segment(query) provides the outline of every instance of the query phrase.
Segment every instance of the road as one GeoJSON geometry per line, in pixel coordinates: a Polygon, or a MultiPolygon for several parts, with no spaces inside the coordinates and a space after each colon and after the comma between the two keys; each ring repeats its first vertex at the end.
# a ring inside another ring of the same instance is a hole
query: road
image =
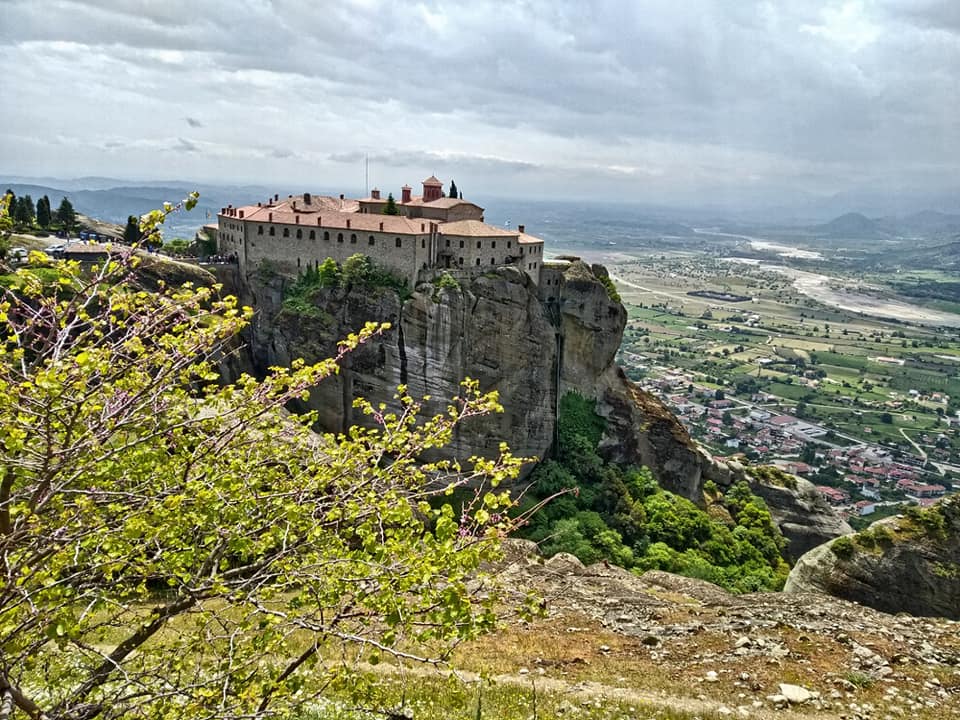
{"type": "Polygon", "coordinates": [[[915,448],[917,452],[921,457],[925,466],[926,466],[928,459],[927,453],[911,438],[909,436],[903,428],[899,428],[900,434],[915,448]]]}

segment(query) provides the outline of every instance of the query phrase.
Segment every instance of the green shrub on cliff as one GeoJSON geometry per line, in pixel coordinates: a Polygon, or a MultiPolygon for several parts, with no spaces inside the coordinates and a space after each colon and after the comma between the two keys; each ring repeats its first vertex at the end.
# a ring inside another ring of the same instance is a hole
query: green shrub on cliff
{"type": "Polygon", "coordinates": [[[523,535],[539,542],[545,555],[568,551],[586,563],[604,560],[639,571],[658,569],[704,579],[736,592],[780,589],[789,569],[780,555],[785,543],[764,502],[751,493],[746,483],[737,484],[715,499],[728,523],[715,519],[687,499],[661,489],[648,469],[627,468],[605,462],[596,451],[604,428],[604,421],[594,412],[595,403],[570,392],[560,402],[558,459],[543,462],[533,471],[527,506],[566,489],[574,490],[552,501],[533,516],[523,535]]]}
{"type": "Polygon", "coordinates": [[[614,283],[609,276],[605,275],[599,278],[600,281],[604,286],[610,299],[615,302],[620,303],[621,301],[621,297],[614,283]]]}
{"type": "Polygon", "coordinates": [[[362,253],[357,253],[347,258],[341,267],[330,256],[317,266],[307,268],[284,293],[283,309],[297,314],[317,317],[324,313],[316,306],[315,297],[318,291],[331,288],[388,288],[394,290],[405,300],[410,294],[406,282],[362,253]]]}

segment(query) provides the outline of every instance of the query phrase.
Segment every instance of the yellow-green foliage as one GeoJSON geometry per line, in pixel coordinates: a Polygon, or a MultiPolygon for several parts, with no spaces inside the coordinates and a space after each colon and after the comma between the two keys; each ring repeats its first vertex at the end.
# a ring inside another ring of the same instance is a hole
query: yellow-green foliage
{"type": "MultiPolygon", "coordinates": [[[[18,270],[0,297],[0,548],[5,581],[0,584],[0,684],[27,716],[78,717],[95,707],[109,708],[111,717],[190,718],[291,717],[320,689],[338,687],[350,697],[356,663],[394,654],[443,660],[456,642],[493,628],[498,597],[490,582],[474,583],[482,564],[498,557],[499,539],[511,529],[509,496],[490,487],[517,474],[519,462],[503,447],[499,458],[423,463],[419,458],[446,445],[461,420],[501,410],[495,394],[481,394],[469,380],[443,415],[417,419],[419,404],[400,388],[393,409],[356,402],[373,427],[320,437],[309,429],[315,416],[290,417],[283,407],[338,370],[337,358],[274,370],[261,381],[247,376],[221,385],[216,366],[253,313],[211,288],[179,287],[149,293],[136,285],[132,255],[82,273],[76,263],[56,263],[57,282],[51,285],[29,270],[18,270]],[[462,512],[427,501],[466,484],[479,489],[462,512]]],[[[371,323],[340,345],[341,356],[382,330],[371,323]]]]}

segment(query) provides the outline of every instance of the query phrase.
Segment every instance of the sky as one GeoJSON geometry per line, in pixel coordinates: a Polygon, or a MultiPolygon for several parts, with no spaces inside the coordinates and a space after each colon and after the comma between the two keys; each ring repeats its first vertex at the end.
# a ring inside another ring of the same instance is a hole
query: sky
{"type": "Polygon", "coordinates": [[[890,191],[933,193],[960,186],[960,0],[868,0],[765,2],[750,0],[552,0],[548,2],[371,0],[0,0],[0,174],[67,177],[94,175],[136,180],[173,179],[363,193],[368,162],[369,184],[394,193],[433,174],[471,194],[690,204],[709,198],[745,203],[881,188],[890,191]]]}

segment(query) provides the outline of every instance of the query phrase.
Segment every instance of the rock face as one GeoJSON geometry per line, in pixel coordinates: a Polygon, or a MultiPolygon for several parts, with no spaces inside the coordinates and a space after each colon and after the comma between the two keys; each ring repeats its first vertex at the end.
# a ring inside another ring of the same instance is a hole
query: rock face
{"type": "MultiPolygon", "coordinates": [[[[675,416],[656,398],[631,383],[614,363],[627,319],[623,305],[611,299],[601,279],[607,274],[603,266],[574,262],[563,268],[551,267],[549,292],[512,267],[496,268],[451,288],[422,283],[406,302],[389,289],[333,289],[316,291],[308,308],[292,312],[282,306],[287,278],[257,271],[228,288],[259,311],[247,338],[247,351],[224,363],[227,376],[245,372],[261,373],[299,357],[312,361],[335,355],[337,340],[370,321],[391,322],[391,329],[345,358],[342,372],[315,389],[307,403],[327,430],[340,431],[367,419],[353,410],[353,397],[361,396],[375,403],[392,403],[397,384],[405,384],[412,396],[435,398],[425,403],[424,414],[441,413],[465,376],[479,381],[482,390],[498,390],[505,413],[471,421],[457,435],[450,449],[459,457],[496,455],[503,440],[517,456],[548,457],[554,443],[558,399],[571,390],[596,401],[596,411],[608,422],[599,449],[607,460],[650,467],[661,486],[703,505],[702,483],[709,479],[724,487],[745,478],[759,491],[762,484],[736,463],[720,464],[693,442],[675,416]]],[[[801,490],[781,488],[761,491],[790,541],[794,556],[849,529],[805,482],[801,490]]]]}
{"type": "Polygon", "coordinates": [[[763,498],[788,542],[786,553],[790,561],[795,561],[808,551],[836,537],[850,533],[852,529],[829,505],[813,484],[804,479],[791,477],[789,484],[781,484],[760,478],[752,478],[751,487],[753,493],[763,498]]]}
{"type": "Polygon", "coordinates": [[[786,592],[819,592],[854,601],[887,612],[907,612],[915,615],[936,616],[960,619],[960,496],[953,496],[926,510],[880,521],[861,533],[849,535],[813,549],[802,557],[791,572],[785,587],[786,592]]]}

